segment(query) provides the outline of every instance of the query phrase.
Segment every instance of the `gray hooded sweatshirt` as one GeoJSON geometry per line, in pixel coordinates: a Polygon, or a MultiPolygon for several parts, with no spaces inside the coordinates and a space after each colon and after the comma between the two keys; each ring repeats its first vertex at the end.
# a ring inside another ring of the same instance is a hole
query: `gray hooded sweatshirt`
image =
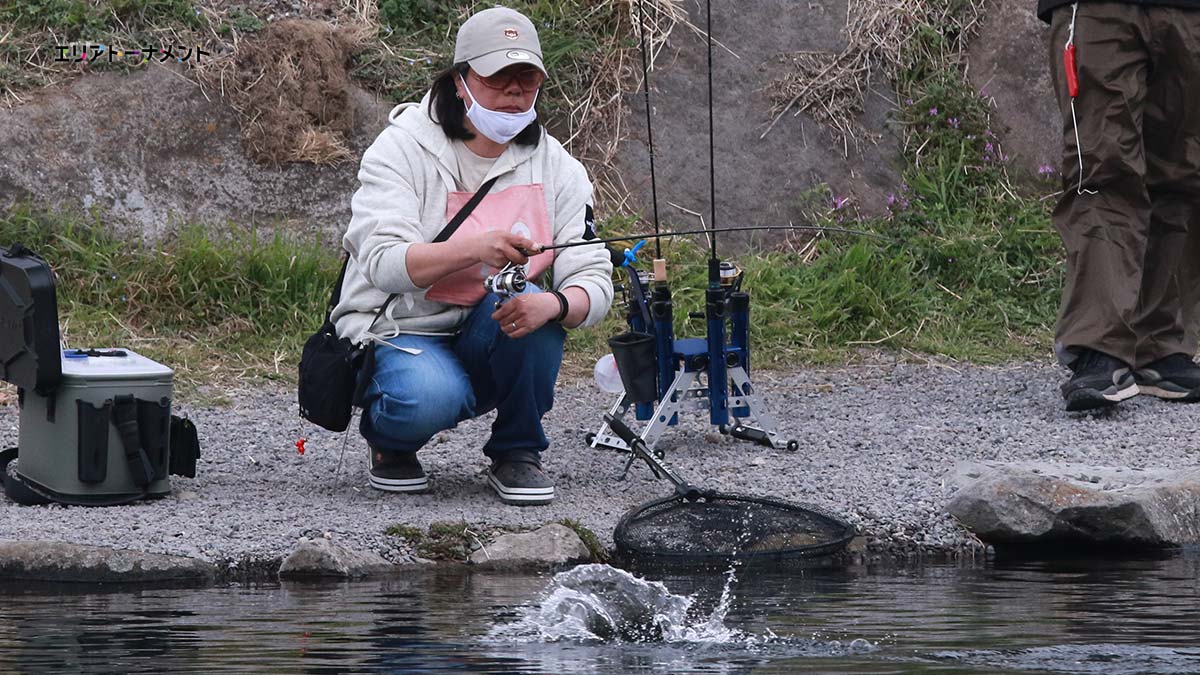
{"type": "MultiPolygon", "coordinates": [[[[358,175],[361,185],[352,198],[352,218],[342,243],[350,258],[340,300],[332,314],[339,336],[362,342],[376,312],[391,293],[400,293],[370,333],[385,338],[400,334],[453,334],[473,309],[425,299],[426,288],[419,288],[410,278],[406,263],[407,250],[412,243],[431,242],[447,223],[447,195],[455,189],[456,154],[441,127],[429,118],[429,94],[418,104],[400,104],[389,113],[389,124],[364,154],[358,175]]],[[[545,131],[537,147],[510,144],[483,180],[499,177],[491,192],[517,185],[531,184],[540,176],[556,245],[595,237],[591,219],[592,188],[582,165],[545,131]]],[[[558,250],[551,269],[555,288],[579,287],[587,293],[591,306],[582,326],[596,326],[608,312],[613,296],[611,259],[605,247],[599,244],[558,250]]]]}

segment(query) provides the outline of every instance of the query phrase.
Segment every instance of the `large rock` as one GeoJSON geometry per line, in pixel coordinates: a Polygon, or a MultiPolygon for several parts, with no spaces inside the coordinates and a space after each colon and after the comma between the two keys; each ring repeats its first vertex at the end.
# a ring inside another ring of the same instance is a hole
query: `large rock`
{"type": "Polygon", "coordinates": [[[1116,546],[1167,547],[1200,544],[1200,470],[1146,470],[1075,465],[1056,465],[1033,462],[1013,464],[968,464],[957,466],[949,482],[953,492],[946,510],[980,538],[991,544],[1040,544],[1064,541],[1116,546]]]}
{"type": "MultiPolygon", "coordinates": [[[[897,98],[878,75],[872,83],[859,123],[870,132],[883,135],[881,143],[843,144],[807,114],[796,116],[789,110],[764,138],[760,138],[771,121],[769,90],[781,73],[780,55],[804,51],[835,55],[846,47],[847,0],[765,0],[757,2],[712,3],[713,36],[738,54],[714,46],[713,65],[717,223],[718,227],[799,224],[806,222],[805,193],[825,184],[836,195],[849,197],[854,208],[868,214],[885,213],[888,193],[895,192],[900,182],[894,167],[899,151],[894,134],[886,129],[887,117],[897,98]]],[[[664,222],[699,226],[700,220],[682,209],[702,214],[705,226],[709,226],[708,68],[706,39],[681,24],[675,28],[652,73],[652,118],[660,215],[664,222]]],[[[649,220],[651,200],[645,102],[641,92],[628,92],[630,139],[621,145],[617,165],[644,216],[649,220]]],[[[706,25],[702,3],[684,3],[695,26],[706,25]]],[[[741,233],[722,236],[723,246],[744,247],[751,237],[741,233]]],[[[757,232],[754,241],[781,240],[782,234],[757,232]]]]}
{"type": "Polygon", "coordinates": [[[489,568],[506,568],[549,567],[590,561],[591,555],[586,545],[574,531],[563,525],[553,522],[533,532],[503,535],[470,555],[470,563],[489,568]]]}
{"type": "Polygon", "coordinates": [[[395,566],[377,554],[352,550],[325,538],[301,538],[292,552],[285,558],[280,567],[278,575],[282,578],[360,578],[393,570],[395,566]]]}
{"type": "MultiPolygon", "coordinates": [[[[968,48],[969,76],[972,86],[994,102],[993,122],[1004,149],[1018,169],[1033,174],[1041,166],[1048,165],[1059,171],[1062,152],[1062,120],[1055,97],[1050,76],[1049,26],[1037,19],[1033,0],[995,0],[988,5],[983,24],[968,48]]],[[[1061,47],[1054,53],[1061,54],[1061,47]]]]}
{"type": "Polygon", "coordinates": [[[62,85],[32,93],[24,104],[0,112],[0,210],[22,200],[69,212],[84,212],[95,207],[104,223],[157,238],[182,222],[279,226],[303,232],[324,231],[330,240],[349,223],[351,197],[357,188],[357,163],[363,152],[385,126],[389,105],[355,86],[350,90],[356,124],[347,141],[353,158],[336,165],[289,164],[279,167],[256,164],[244,153],[237,114],[212,91],[207,98],[195,82],[165,68],[150,68],[135,73],[87,73],[62,85]],[[156,102],[143,113],[129,114],[130,101],[156,102]]]}
{"type": "Polygon", "coordinates": [[[214,566],[201,560],[185,557],[56,542],[14,541],[0,541],[0,579],[15,579],[58,582],[111,583],[188,582],[201,583],[211,581],[215,574],[214,566]]]}

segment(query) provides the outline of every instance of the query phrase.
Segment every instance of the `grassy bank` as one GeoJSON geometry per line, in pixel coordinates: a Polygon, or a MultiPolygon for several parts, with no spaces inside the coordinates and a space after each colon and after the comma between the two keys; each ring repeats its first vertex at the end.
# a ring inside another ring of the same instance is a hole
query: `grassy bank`
{"type": "Polygon", "coordinates": [[[115,236],[104,226],[19,208],[0,218],[0,243],[21,242],[45,258],[56,273],[62,340],[70,347],[127,346],[177,369],[183,386],[247,376],[292,379],[302,341],[320,323],[328,293],[338,271],[338,259],[312,242],[299,242],[279,236],[264,237],[250,230],[216,236],[204,227],[190,227],[154,247],[115,236]]]}

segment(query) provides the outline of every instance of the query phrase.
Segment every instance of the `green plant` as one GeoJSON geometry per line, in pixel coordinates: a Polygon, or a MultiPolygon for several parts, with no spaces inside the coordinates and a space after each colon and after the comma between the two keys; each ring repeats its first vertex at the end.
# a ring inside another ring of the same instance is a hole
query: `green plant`
{"type": "Polygon", "coordinates": [[[402,538],[414,544],[419,542],[424,539],[424,532],[419,528],[402,524],[394,524],[385,529],[385,534],[402,538]]]}
{"type": "Polygon", "coordinates": [[[404,538],[420,556],[433,560],[465,562],[473,551],[479,544],[477,537],[466,522],[437,521],[430,524],[427,530],[403,524],[393,524],[384,531],[386,535],[404,538]]]}
{"type": "Polygon", "coordinates": [[[109,0],[110,11],[128,27],[134,29],[178,23],[191,28],[199,27],[201,23],[200,18],[189,0],[109,0]]]}
{"type": "Polygon", "coordinates": [[[26,0],[19,2],[11,0],[0,4],[0,23],[13,23],[16,27],[28,30],[48,27],[62,33],[69,39],[78,39],[90,37],[105,28],[105,18],[103,12],[85,0],[26,0]]]}
{"type": "Polygon", "coordinates": [[[381,23],[396,31],[407,33],[422,29],[435,22],[446,13],[442,3],[431,0],[379,0],[379,18],[381,23]]]}
{"type": "Polygon", "coordinates": [[[260,20],[256,14],[247,9],[239,9],[232,12],[229,16],[231,27],[243,33],[252,33],[261,30],[265,24],[260,20]]]}

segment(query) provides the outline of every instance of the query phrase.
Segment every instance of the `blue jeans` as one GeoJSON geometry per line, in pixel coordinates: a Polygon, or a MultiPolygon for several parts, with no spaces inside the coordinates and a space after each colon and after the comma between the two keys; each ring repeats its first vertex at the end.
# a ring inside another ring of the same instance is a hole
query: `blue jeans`
{"type": "Polygon", "coordinates": [[[375,345],[376,370],[364,394],[360,430],[365,439],[377,449],[396,452],[415,452],[437,433],[495,409],[497,413],[490,438],[483,447],[484,454],[497,461],[516,451],[542,452],[550,445],[540,420],[552,408],[555,385],[562,359],[565,331],[559,323],[550,322],[533,333],[514,340],[505,335],[492,317],[498,297],[491,293],[476,306],[456,336],[401,335],[387,341],[393,346],[422,350],[416,355],[381,345],[375,345]]]}

